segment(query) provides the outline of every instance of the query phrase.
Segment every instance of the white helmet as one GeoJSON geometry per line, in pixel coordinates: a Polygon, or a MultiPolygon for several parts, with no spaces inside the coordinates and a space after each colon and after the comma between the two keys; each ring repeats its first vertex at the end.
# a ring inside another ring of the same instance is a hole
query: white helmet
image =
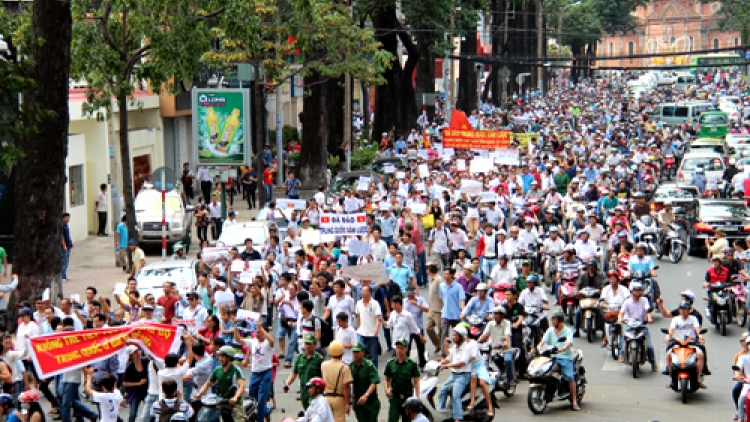
{"type": "Polygon", "coordinates": [[[453,332],[455,332],[459,335],[464,338],[468,335],[466,328],[459,326],[457,326],[453,328],[453,332]]]}

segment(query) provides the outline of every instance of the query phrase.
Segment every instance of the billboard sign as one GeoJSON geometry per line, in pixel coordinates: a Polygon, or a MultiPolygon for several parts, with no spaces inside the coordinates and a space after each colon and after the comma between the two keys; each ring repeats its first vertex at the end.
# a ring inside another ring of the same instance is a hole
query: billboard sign
{"type": "Polygon", "coordinates": [[[252,134],[250,122],[250,106],[249,89],[205,89],[197,88],[192,90],[193,141],[194,160],[197,165],[225,165],[238,166],[249,162],[252,134]]]}

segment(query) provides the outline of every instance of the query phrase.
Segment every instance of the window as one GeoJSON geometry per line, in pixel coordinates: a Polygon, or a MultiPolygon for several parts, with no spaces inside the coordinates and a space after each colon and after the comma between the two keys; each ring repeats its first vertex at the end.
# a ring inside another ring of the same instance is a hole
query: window
{"type": "Polygon", "coordinates": [[[675,112],[674,116],[676,117],[680,117],[687,118],[688,116],[688,111],[689,111],[688,107],[678,106],[679,107],[675,107],[675,112]]]}
{"type": "Polygon", "coordinates": [[[84,200],[85,197],[84,192],[84,176],[83,165],[77,165],[69,167],[68,183],[69,191],[70,207],[76,207],[85,205],[84,200]]]}
{"type": "Polygon", "coordinates": [[[658,52],[658,42],[656,37],[654,37],[652,42],[653,44],[652,53],[654,53],[658,52]]]}
{"type": "Polygon", "coordinates": [[[676,39],[676,37],[675,36],[671,36],[670,39],[670,45],[673,45],[675,43],[676,39]]]}
{"type": "Polygon", "coordinates": [[[631,56],[630,61],[630,63],[633,63],[633,59],[632,56],[634,53],[634,42],[630,41],[629,43],[628,41],[628,46],[627,50],[628,52],[628,56],[631,56]]]}
{"type": "Polygon", "coordinates": [[[713,13],[717,13],[719,11],[720,7],[720,6],[719,2],[713,2],[710,7],[710,8],[713,13]]]}
{"type": "Polygon", "coordinates": [[[692,52],[694,47],[694,40],[692,36],[690,36],[689,39],[689,49],[688,51],[692,52]]]}
{"type": "Polygon", "coordinates": [[[714,38],[713,41],[713,49],[719,49],[720,47],[720,40],[718,38],[714,38]]]}
{"type": "Polygon", "coordinates": [[[665,117],[673,117],[675,114],[675,107],[673,106],[664,106],[662,110],[662,116],[665,117]]]}
{"type": "Polygon", "coordinates": [[[735,47],[740,46],[740,41],[738,37],[735,37],[734,40],[734,45],[735,47]]]}
{"type": "Polygon", "coordinates": [[[614,56],[614,46],[612,42],[610,42],[609,45],[609,57],[614,56]]]}

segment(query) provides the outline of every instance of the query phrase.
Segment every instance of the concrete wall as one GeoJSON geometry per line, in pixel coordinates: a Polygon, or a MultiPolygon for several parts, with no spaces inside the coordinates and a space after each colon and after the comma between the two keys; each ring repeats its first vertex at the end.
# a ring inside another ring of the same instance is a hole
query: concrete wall
{"type": "Polygon", "coordinates": [[[91,187],[85,176],[87,172],[86,153],[86,140],[84,134],[71,134],[69,137],[69,148],[68,155],[66,159],[66,175],[68,178],[65,191],[65,211],[71,214],[71,219],[69,225],[71,238],[75,242],[85,239],[88,235],[89,209],[93,210],[96,197],[96,190],[92,191],[91,187]],[[80,184],[70,179],[70,169],[77,166],[83,166],[83,185],[80,184]],[[77,189],[83,189],[83,202],[72,203],[72,197],[77,189]]]}

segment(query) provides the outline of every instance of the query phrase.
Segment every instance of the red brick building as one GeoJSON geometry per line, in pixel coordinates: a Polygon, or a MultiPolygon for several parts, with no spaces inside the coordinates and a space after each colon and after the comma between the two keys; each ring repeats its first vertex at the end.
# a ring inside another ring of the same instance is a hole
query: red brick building
{"type": "MultiPolygon", "coordinates": [[[[597,57],[620,56],[639,54],[655,54],[667,52],[687,52],[742,45],[739,31],[719,31],[717,27],[717,14],[722,4],[718,1],[705,3],[695,0],[654,0],[644,7],[640,7],[631,13],[639,18],[641,24],[634,33],[612,36],[607,35],[598,44],[597,57]]],[[[655,66],[667,64],[683,64],[689,62],[689,56],[658,57],[651,58],[599,60],[597,64],[603,66],[655,66]]]]}

